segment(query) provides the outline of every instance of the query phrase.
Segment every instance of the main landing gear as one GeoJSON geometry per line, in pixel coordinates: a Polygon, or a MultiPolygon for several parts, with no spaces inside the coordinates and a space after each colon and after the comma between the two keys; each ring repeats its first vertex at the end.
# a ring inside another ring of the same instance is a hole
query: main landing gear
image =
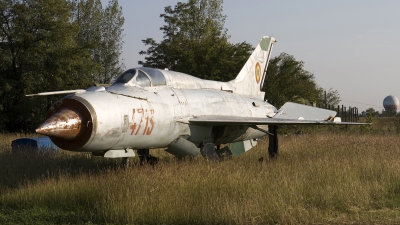
{"type": "MultiPolygon", "coordinates": [[[[140,165],[144,165],[148,164],[153,166],[157,164],[159,159],[158,158],[153,156],[149,154],[149,149],[139,149],[141,150],[137,150],[137,154],[139,157],[140,161],[140,165]]],[[[123,157],[121,163],[121,167],[127,167],[129,162],[129,157],[123,157]]]]}
{"type": "Polygon", "coordinates": [[[276,125],[272,126],[270,125],[268,129],[269,133],[269,144],[268,151],[270,160],[271,159],[276,158],[278,155],[278,136],[277,132],[278,128],[276,125]]]}
{"type": "Polygon", "coordinates": [[[158,158],[153,156],[149,154],[149,149],[140,149],[136,151],[139,157],[140,161],[140,165],[148,164],[153,166],[157,164],[159,159],[158,158]]]}
{"type": "MultiPolygon", "coordinates": [[[[260,128],[256,126],[252,126],[253,129],[256,129],[269,135],[269,146],[268,148],[269,158],[272,159],[278,156],[278,133],[277,135],[278,126],[276,125],[269,125],[268,127],[268,131],[260,128]]],[[[260,157],[260,161],[262,161],[261,159],[260,157]]]]}
{"type": "Polygon", "coordinates": [[[200,151],[203,156],[206,160],[214,162],[219,161],[219,157],[216,152],[215,148],[215,144],[213,143],[213,139],[206,139],[208,140],[204,140],[203,143],[202,148],[201,146],[200,151]]]}

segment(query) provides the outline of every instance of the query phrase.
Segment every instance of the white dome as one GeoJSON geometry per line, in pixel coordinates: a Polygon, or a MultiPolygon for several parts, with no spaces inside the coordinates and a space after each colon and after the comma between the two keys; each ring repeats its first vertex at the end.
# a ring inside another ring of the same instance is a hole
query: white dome
{"type": "Polygon", "coordinates": [[[383,105],[386,111],[387,110],[397,110],[397,109],[399,105],[399,100],[395,97],[391,95],[387,96],[383,101],[383,105]]]}

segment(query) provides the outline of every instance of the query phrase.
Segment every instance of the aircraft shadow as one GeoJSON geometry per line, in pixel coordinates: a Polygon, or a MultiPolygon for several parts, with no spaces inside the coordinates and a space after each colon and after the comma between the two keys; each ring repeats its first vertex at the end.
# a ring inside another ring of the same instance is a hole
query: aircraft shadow
{"type": "Polygon", "coordinates": [[[13,189],[18,187],[23,184],[30,183],[49,178],[56,178],[63,176],[75,177],[84,174],[95,174],[103,172],[107,170],[115,170],[121,168],[121,159],[92,158],[91,154],[81,153],[76,153],[64,152],[59,152],[33,153],[25,152],[10,154],[12,153],[6,152],[0,153],[0,169],[1,173],[0,186],[0,192],[3,188],[8,189],[13,189]]]}

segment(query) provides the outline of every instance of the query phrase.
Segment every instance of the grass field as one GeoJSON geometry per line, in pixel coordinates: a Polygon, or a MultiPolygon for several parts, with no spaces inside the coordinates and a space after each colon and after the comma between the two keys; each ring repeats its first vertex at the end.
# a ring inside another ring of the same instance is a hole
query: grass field
{"type": "Polygon", "coordinates": [[[11,154],[10,141],[18,137],[10,134],[1,134],[0,149],[0,224],[400,224],[400,143],[395,120],[375,120],[373,127],[363,128],[334,129],[328,128],[320,129],[308,128],[300,135],[280,135],[280,155],[276,160],[259,163],[258,158],[267,156],[267,139],[262,140],[257,147],[241,156],[216,163],[206,162],[201,156],[191,160],[178,161],[161,150],[155,151],[161,161],[155,166],[139,166],[137,159],[131,160],[129,169],[119,168],[119,160],[95,158],[83,153],[73,153],[65,151],[43,154],[11,154]]]}

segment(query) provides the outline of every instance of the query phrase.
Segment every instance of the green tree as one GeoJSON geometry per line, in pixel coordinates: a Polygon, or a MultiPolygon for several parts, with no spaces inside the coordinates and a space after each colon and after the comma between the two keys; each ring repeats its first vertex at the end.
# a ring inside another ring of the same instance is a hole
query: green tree
{"type": "Polygon", "coordinates": [[[373,117],[379,116],[379,111],[377,111],[373,108],[371,107],[369,108],[365,111],[367,115],[371,115],[373,117]]]}
{"type": "Polygon", "coordinates": [[[49,91],[83,88],[91,87],[94,82],[106,83],[121,72],[122,65],[119,61],[122,42],[122,27],[124,20],[117,0],[111,0],[106,8],[102,9],[100,0],[0,0],[0,130],[17,131],[31,131],[44,119],[47,109],[51,103],[60,98],[60,96],[36,97],[38,98],[25,97],[25,94],[49,91]]]}
{"type": "Polygon", "coordinates": [[[78,76],[84,74],[86,78],[92,82],[96,82],[93,74],[97,74],[101,69],[100,65],[94,60],[94,56],[96,53],[96,49],[98,49],[101,41],[101,29],[102,5],[100,0],[70,0],[69,4],[71,8],[71,19],[76,26],[78,30],[75,41],[81,48],[86,50],[89,55],[90,63],[86,64],[88,66],[82,65],[76,68],[71,76],[78,76]]]}
{"type": "Polygon", "coordinates": [[[142,40],[145,45],[150,47],[145,51],[141,51],[140,54],[145,55],[145,61],[139,61],[139,64],[147,67],[162,68],[167,68],[176,71],[187,73],[203,79],[210,79],[223,81],[227,81],[234,78],[246,62],[252,50],[252,46],[245,42],[234,44],[228,42],[228,38],[227,31],[224,26],[226,16],[222,15],[222,0],[190,0],[185,3],[180,2],[174,7],[169,6],[165,7],[165,13],[160,15],[164,20],[166,24],[160,28],[164,34],[164,40],[158,43],[152,38],[142,40]]]}
{"type": "Polygon", "coordinates": [[[397,110],[395,109],[385,109],[385,111],[384,116],[389,117],[395,117],[397,114],[397,110]]]}
{"type": "Polygon", "coordinates": [[[28,130],[35,126],[35,121],[42,120],[51,98],[27,98],[23,95],[29,93],[35,93],[44,91],[77,88],[85,85],[85,78],[81,76],[70,77],[71,72],[76,68],[87,62],[87,52],[80,48],[74,41],[78,29],[70,20],[69,6],[65,0],[9,0],[0,2],[0,19],[1,27],[0,38],[2,42],[1,51],[1,87],[0,105],[2,106],[0,126],[10,131],[28,130]]]}
{"type": "Polygon", "coordinates": [[[103,12],[101,27],[101,43],[98,49],[99,50],[94,60],[99,63],[102,69],[100,71],[95,77],[96,81],[100,83],[109,83],[117,76],[122,73],[125,66],[121,61],[120,63],[120,58],[122,51],[122,43],[123,45],[122,37],[124,18],[122,14],[122,9],[119,5],[117,0],[111,0],[108,5],[103,12]]]}
{"type": "Polygon", "coordinates": [[[329,106],[327,105],[333,106],[337,106],[340,102],[340,95],[338,91],[331,88],[327,91],[321,88],[318,89],[319,93],[319,98],[317,103],[321,105],[322,106],[329,106]]]}
{"type": "Polygon", "coordinates": [[[91,65],[90,70],[83,68],[83,71],[76,71],[80,73],[90,73],[92,76],[92,82],[101,83],[108,83],[123,71],[124,65],[120,61],[123,41],[122,40],[122,27],[124,23],[124,19],[122,15],[122,9],[119,5],[117,0],[111,0],[105,9],[102,8],[101,0],[71,0],[70,4],[72,7],[72,14],[73,20],[78,24],[79,30],[78,37],[78,42],[82,48],[87,48],[93,61],[93,65],[91,65]]]}
{"type": "Polygon", "coordinates": [[[294,102],[303,103],[306,101],[316,102],[319,96],[319,90],[315,82],[313,74],[304,69],[304,62],[295,60],[294,56],[282,52],[280,55],[275,57],[270,60],[263,89],[266,99],[272,104],[279,108],[286,102],[290,101],[294,102]]]}

